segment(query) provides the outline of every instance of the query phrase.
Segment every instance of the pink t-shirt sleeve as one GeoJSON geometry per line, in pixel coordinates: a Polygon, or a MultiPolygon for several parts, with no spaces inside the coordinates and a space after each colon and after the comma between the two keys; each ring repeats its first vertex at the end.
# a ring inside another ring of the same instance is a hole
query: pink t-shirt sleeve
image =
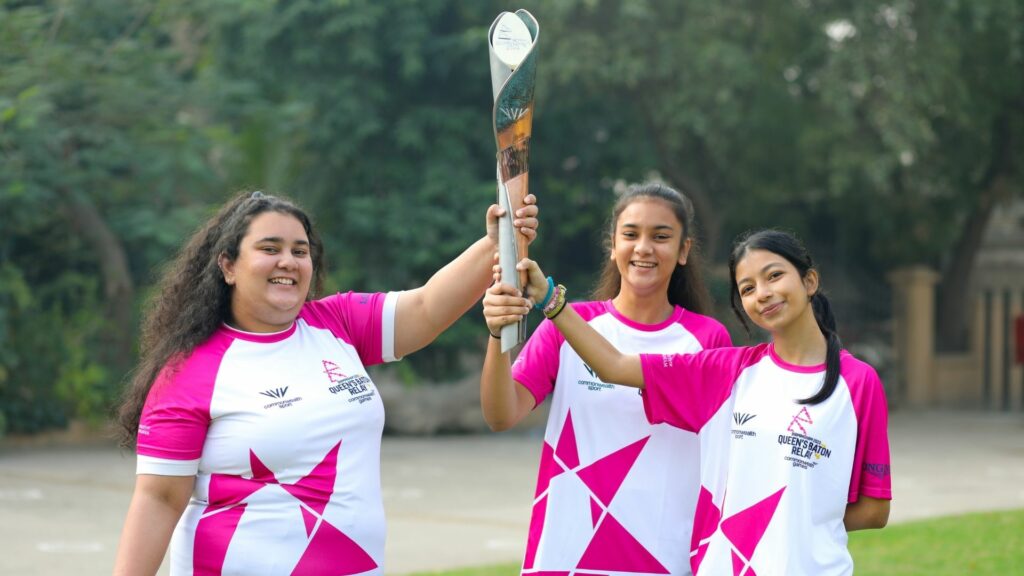
{"type": "Polygon", "coordinates": [[[395,297],[386,293],[364,293],[348,292],[333,295],[307,304],[301,315],[311,326],[327,328],[337,337],[354,346],[362,362],[366,367],[395,359],[389,353],[388,346],[393,347],[393,304],[388,300],[395,297]],[[386,318],[389,309],[392,317],[390,324],[386,318]]]}
{"type": "MultiPolygon", "coordinates": [[[[197,348],[190,357],[179,362],[169,362],[157,377],[148,395],[141,414],[137,440],[137,455],[166,460],[192,461],[200,458],[210,420],[210,405],[216,378],[223,356],[232,340],[218,332],[209,340],[197,348]]],[[[140,466],[140,472],[158,472],[157,468],[151,471],[140,466]]]]}
{"type": "Polygon", "coordinates": [[[551,321],[544,319],[527,341],[512,366],[512,379],[524,386],[533,396],[535,400],[535,406],[541,404],[546,397],[553,391],[560,363],[560,348],[564,342],[564,338],[551,321]]]}
{"type": "Polygon", "coordinates": [[[857,420],[857,436],[848,499],[851,503],[857,501],[860,495],[881,499],[892,499],[890,464],[890,454],[888,438],[888,411],[884,388],[876,372],[871,366],[844,353],[841,366],[841,373],[849,388],[857,420]]]}
{"type": "Polygon", "coordinates": [[[641,354],[641,363],[645,388],[643,394],[645,412],[651,424],[664,423],[693,432],[699,432],[730,396],[734,382],[751,355],[748,348],[719,348],[688,354],[641,354]]]}

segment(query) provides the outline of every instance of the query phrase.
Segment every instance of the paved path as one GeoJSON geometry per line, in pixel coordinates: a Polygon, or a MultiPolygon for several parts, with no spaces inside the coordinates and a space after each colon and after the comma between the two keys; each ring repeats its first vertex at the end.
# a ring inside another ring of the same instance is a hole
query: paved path
{"type": "MultiPolygon", "coordinates": [[[[415,571],[518,561],[522,554],[539,455],[539,431],[486,436],[419,439],[385,438],[383,453],[384,496],[388,522],[387,573],[404,574],[415,571]]],[[[109,574],[133,482],[134,458],[106,445],[81,445],[70,447],[0,447],[0,574],[10,576],[109,574]]],[[[1024,508],[1024,415],[941,413],[893,414],[890,432],[894,461],[894,499],[891,521],[896,522],[982,510],[1024,508]]]]}

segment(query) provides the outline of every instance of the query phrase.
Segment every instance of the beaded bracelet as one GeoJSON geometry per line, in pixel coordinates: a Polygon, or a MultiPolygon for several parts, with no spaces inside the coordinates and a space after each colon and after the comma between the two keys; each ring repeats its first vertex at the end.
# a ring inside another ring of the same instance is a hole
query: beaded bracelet
{"type": "Polygon", "coordinates": [[[546,318],[553,320],[564,308],[566,304],[566,288],[562,285],[559,284],[555,289],[551,301],[544,307],[543,312],[546,318]]]}

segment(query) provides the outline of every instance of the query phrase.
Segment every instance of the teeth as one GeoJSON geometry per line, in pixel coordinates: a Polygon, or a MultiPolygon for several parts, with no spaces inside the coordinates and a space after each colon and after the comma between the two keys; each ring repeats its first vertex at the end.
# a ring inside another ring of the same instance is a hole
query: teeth
{"type": "Polygon", "coordinates": [[[633,265],[638,267],[645,268],[653,268],[657,265],[655,263],[643,262],[632,262],[633,265]]]}
{"type": "Polygon", "coordinates": [[[295,281],[290,279],[280,278],[273,278],[269,280],[271,283],[285,285],[295,285],[295,281]]]}

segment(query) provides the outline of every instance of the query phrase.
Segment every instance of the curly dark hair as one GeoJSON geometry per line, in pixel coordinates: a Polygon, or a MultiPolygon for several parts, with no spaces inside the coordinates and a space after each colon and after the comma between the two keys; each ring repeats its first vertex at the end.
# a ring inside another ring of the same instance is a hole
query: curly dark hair
{"type": "MultiPolygon", "coordinates": [[[[630,186],[614,205],[609,222],[608,234],[605,239],[606,249],[611,253],[619,217],[626,208],[635,202],[652,199],[662,201],[672,210],[683,229],[682,241],[691,238],[691,246],[686,265],[675,265],[668,288],[668,298],[670,303],[700,314],[709,314],[711,310],[711,302],[710,295],[703,279],[702,260],[696,237],[693,205],[687,196],[670,187],[653,181],[630,186]]],[[[615,262],[606,260],[600,277],[591,297],[595,300],[607,300],[617,297],[621,287],[621,276],[615,262]]]]}
{"type": "Polygon", "coordinates": [[[224,205],[218,212],[196,231],[174,259],[164,267],[155,295],[147,304],[141,327],[140,359],[126,386],[116,414],[122,445],[129,447],[136,441],[142,409],[153,383],[165,368],[173,370],[224,323],[231,318],[231,288],[225,281],[217,260],[222,254],[232,261],[238,258],[240,244],[254,218],[265,212],[277,212],[295,217],[303,226],[309,240],[313,277],[307,300],[318,296],[322,289],[324,274],[322,242],[307,214],[291,200],[258,192],[241,192],[224,205]]]}

